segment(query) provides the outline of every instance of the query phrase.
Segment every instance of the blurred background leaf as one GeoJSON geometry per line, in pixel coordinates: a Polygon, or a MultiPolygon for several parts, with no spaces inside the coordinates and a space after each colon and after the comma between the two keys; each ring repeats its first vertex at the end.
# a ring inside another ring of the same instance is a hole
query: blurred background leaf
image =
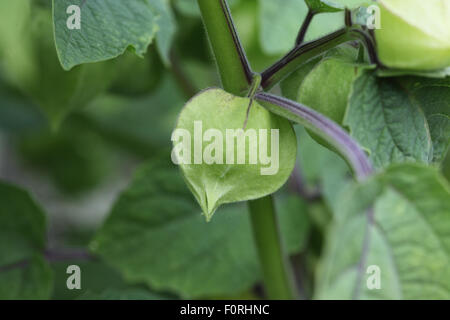
{"type": "MultiPolygon", "coordinates": [[[[260,272],[246,208],[241,205],[228,206],[216,214],[216,218],[209,223],[205,222],[200,209],[187,188],[176,167],[168,164],[167,157],[155,162],[150,162],[138,171],[130,187],[120,196],[107,220],[91,244],[92,250],[120,271],[130,283],[145,283],[152,289],[172,292],[188,298],[238,294],[255,284],[260,276],[260,272]]],[[[281,202],[279,214],[286,248],[292,253],[300,251],[304,245],[308,228],[307,223],[306,208],[299,199],[288,198],[281,202]]]]}
{"type": "Polygon", "coordinates": [[[49,265],[43,258],[46,241],[46,218],[41,208],[35,203],[27,192],[14,186],[0,182],[0,284],[0,299],[46,299],[50,297],[52,286],[52,274],[49,265]]]}

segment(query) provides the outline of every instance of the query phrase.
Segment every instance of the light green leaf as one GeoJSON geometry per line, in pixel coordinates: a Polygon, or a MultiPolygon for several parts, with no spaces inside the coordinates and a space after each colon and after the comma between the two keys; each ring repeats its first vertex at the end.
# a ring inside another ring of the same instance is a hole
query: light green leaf
{"type": "MultiPolygon", "coordinates": [[[[259,0],[260,6],[260,23],[261,27],[260,40],[263,49],[265,53],[274,55],[279,54],[283,54],[294,47],[296,38],[303,21],[305,19],[308,9],[304,0],[259,0]]],[[[339,12],[335,13],[325,13],[315,16],[309,28],[305,38],[306,41],[313,40],[339,29],[345,25],[344,12],[339,12]]]]}
{"type": "Polygon", "coordinates": [[[52,283],[52,275],[47,264],[42,257],[42,253],[45,247],[46,230],[45,223],[45,217],[43,212],[25,191],[16,187],[0,182],[0,235],[0,288],[0,299],[45,299],[49,297],[51,293],[52,283]]]}
{"type": "Polygon", "coordinates": [[[0,269],[0,300],[38,300],[49,299],[51,295],[53,282],[52,273],[50,268],[46,261],[39,255],[33,255],[35,256],[30,256],[28,260],[22,264],[13,266],[4,270],[0,269]]]}
{"type": "Polygon", "coordinates": [[[370,72],[361,76],[355,81],[346,116],[343,123],[350,128],[351,135],[364,147],[370,151],[370,157],[376,168],[382,168],[394,162],[414,161],[429,163],[433,160],[433,146],[431,134],[424,110],[425,109],[405,87],[394,78],[377,78],[370,72]]]}
{"type": "Polygon", "coordinates": [[[368,66],[356,63],[356,50],[349,51],[354,55],[342,56],[331,55],[325,58],[311,70],[300,85],[297,96],[295,100],[310,107],[341,125],[345,114],[352,86],[354,82],[361,73],[368,66]]]}
{"type": "Polygon", "coordinates": [[[29,132],[46,126],[46,118],[34,104],[28,99],[17,93],[16,91],[2,83],[2,79],[0,79],[0,131],[16,134],[29,132]]]}
{"type": "Polygon", "coordinates": [[[384,173],[364,185],[356,187],[341,199],[335,222],[328,237],[324,257],[317,278],[316,298],[323,299],[450,299],[450,239],[448,232],[450,225],[450,191],[448,183],[439,175],[436,169],[417,164],[394,165],[384,173]],[[369,265],[378,267],[381,288],[369,290],[367,284],[374,272],[366,272],[369,265]],[[369,207],[374,207],[373,221],[367,214],[369,207]]]}
{"type": "Polygon", "coordinates": [[[249,109],[250,99],[233,96],[220,89],[210,89],[200,93],[187,103],[180,114],[173,137],[174,145],[173,161],[180,163],[180,167],[189,187],[199,203],[207,219],[210,220],[216,209],[222,204],[256,199],[275,192],[286,182],[294,167],[296,152],[296,139],[291,124],[287,120],[272,114],[254,101],[249,109]],[[204,133],[212,134],[210,138],[204,141],[204,133]],[[266,151],[262,146],[266,141],[266,151]],[[271,158],[265,159],[266,155],[271,158]]]}
{"type": "Polygon", "coordinates": [[[412,75],[431,78],[445,78],[450,76],[450,67],[442,69],[429,71],[404,70],[406,69],[381,69],[377,70],[377,75],[381,77],[390,77],[403,76],[412,75]]]}
{"type": "Polygon", "coordinates": [[[450,67],[450,3],[446,0],[380,0],[380,11],[382,28],[375,30],[379,59],[387,66],[392,68],[422,70],[432,70],[450,67]]]}
{"type": "Polygon", "coordinates": [[[103,61],[114,58],[122,54],[128,47],[132,47],[138,55],[142,56],[147,50],[148,45],[152,42],[158,28],[157,20],[158,13],[148,0],[119,1],[113,0],[53,0],[53,15],[56,46],[61,64],[66,71],[79,64],[103,61]],[[81,10],[81,28],[72,30],[67,27],[67,21],[70,15],[65,12],[70,5],[77,5],[81,10]]]}
{"type": "MultiPolygon", "coordinates": [[[[169,164],[169,156],[161,160],[148,163],[137,172],[131,185],[123,192],[114,206],[110,215],[91,244],[91,248],[107,262],[119,270],[128,282],[148,284],[153,290],[177,293],[184,298],[193,298],[235,294],[243,292],[260,279],[260,269],[252,236],[250,221],[246,208],[241,206],[232,206],[220,210],[210,223],[205,222],[196,203],[176,167],[169,164]]],[[[285,244],[288,252],[293,253],[302,248],[306,237],[302,230],[307,232],[304,205],[301,201],[290,198],[287,203],[282,198],[277,204],[285,244]],[[296,210],[285,210],[295,205],[296,210]]]]}

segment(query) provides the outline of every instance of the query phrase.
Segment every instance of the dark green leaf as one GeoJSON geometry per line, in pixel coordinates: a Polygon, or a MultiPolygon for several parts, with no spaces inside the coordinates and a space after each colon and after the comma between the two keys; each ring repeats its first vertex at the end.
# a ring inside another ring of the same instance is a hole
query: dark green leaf
{"type": "MultiPolygon", "coordinates": [[[[174,5],[178,11],[184,15],[191,17],[199,17],[200,15],[200,10],[197,3],[197,0],[174,0],[174,5]]],[[[232,6],[242,1],[240,0],[228,0],[229,5],[232,6]]],[[[245,0],[248,1],[252,1],[250,0],[245,0]]]]}
{"type": "Polygon", "coordinates": [[[322,195],[328,207],[332,209],[335,207],[338,200],[352,180],[348,165],[334,152],[317,143],[301,126],[295,126],[298,142],[298,153],[297,157],[299,166],[302,170],[303,178],[307,188],[311,191],[318,190],[322,195]]]}
{"type": "Polygon", "coordinates": [[[55,281],[53,292],[52,299],[69,300],[81,297],[84,299],[88,299],[86,295],[99,297],[105,292],[126,291],[131,288],[127,284],[119,272],[102,262],[97,260],[88,261],[84,260],[68,260],[64,261],[58,261],[51,264],[54,273],[55,281]],[[81,289],[77,290],[69,290],[66,283],[68,278],[67,269],[68,265],[76,265],[80,267],[81,273],[81,289]]]}
{"type": "MultiPolygon", "coordinates": [[[[249,218],[245,208],[241,206],[232,206],[219,210],[211,223],[206,223],[196,203],[176,168],[168,164],[169,156],[162,160],[150,163],[138,171],[132,184],[120,197],[114,206],[110,215],[92,243],[91,248],[111,264],[121,271],[127,281],[134,283],[145,283],[155,290],[173,292],[187,298],[238,294],[251,287],[261,276],[252,236],[249,218]]],[[[305,220],[302,203],[294,200],[286,204],[279,202],[281,227],[286,233],[284,242],[291,253],[301,249],[305,220]],[[297,210],[283,210],[296,203],[297,210]],[[297,234],[290,234],[291,230],[297,234]]]]}
{"type": "Polygon", "coordinates": [[[433,160],[433,144],[429,126],[424,110],[424,106],[412,94],[406,87],[393,78],[386,79],[376,78],[373,73],[366,73],[355,81],[351,98],[344,122],[350,129],[351,134],[361,145],[369,150],[371,159],[376,167],[382,168],[394,162],[414,161],[429,163],[433,160]]]}

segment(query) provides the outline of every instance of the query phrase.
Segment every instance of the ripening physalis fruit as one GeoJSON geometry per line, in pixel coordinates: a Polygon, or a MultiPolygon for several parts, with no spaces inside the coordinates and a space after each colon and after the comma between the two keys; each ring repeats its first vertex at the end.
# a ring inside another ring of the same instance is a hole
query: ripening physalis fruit
{"type": "Polygon", "coordinates": [[[382,63],[391,68],[422,70],[433,70],[445,68],[450,66],[450,0],[379,0],[380,7],[381,29],[375,31],[379,57],[382,63]]]}
{"type": "Polygon", "coordinates": [[[296,137],[290,122],[269,112],[254,101],[250,104],[250,99],[234,96],[220,89],[208,89],[195,96],[183,108],[172,136],[174,147],[172,153],[172,161],[179,165],[187,184],[199,203],[207,220],[210,220],[214,212],[221,204],[256,199],[277,191],[286,181],[294,168],[296,157],[296,137]]]}

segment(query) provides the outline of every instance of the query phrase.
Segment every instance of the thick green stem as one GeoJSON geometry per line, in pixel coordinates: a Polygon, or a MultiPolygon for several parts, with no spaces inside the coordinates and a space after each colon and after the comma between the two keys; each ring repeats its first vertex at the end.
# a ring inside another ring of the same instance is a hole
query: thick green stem
{"type": "MultiPolygon", "coordinates": [[[[243,96],[249,93],[249,89],[253,78],[253,74],[249,66],[232,21],[229,9],[225,0],[198,0],[203,20],[217,64],[224,89],[233,94],[243,96]]],[[[295,299],[290,268],[286,257],[283,253],[277,220],[271,195],[267,197],[249,202],[253,231],[263,271],[266,290],[268,299],[295,299]]]]}
{"type": "Polygon", "coordinates": [[[253,227],[253,232],[259,257],[261,262],[263,275],[265,282],[265,291],[268,298],[271,299],[286,300],[295,298],[296,295],[293,276],[289,266],[289,262],[281,244],[281,239],[272,197],[268,196],[254,201],[249,201],[250,215],[253,227]]]}
{"type": "Polygon", "coordinates": [[[252,72],[236,32],[226,0],[198,0],[203,20],[216,61],[223,87],[227,91],[236,95],[244,95],[247,91],[252,79],[252,72]]]}

